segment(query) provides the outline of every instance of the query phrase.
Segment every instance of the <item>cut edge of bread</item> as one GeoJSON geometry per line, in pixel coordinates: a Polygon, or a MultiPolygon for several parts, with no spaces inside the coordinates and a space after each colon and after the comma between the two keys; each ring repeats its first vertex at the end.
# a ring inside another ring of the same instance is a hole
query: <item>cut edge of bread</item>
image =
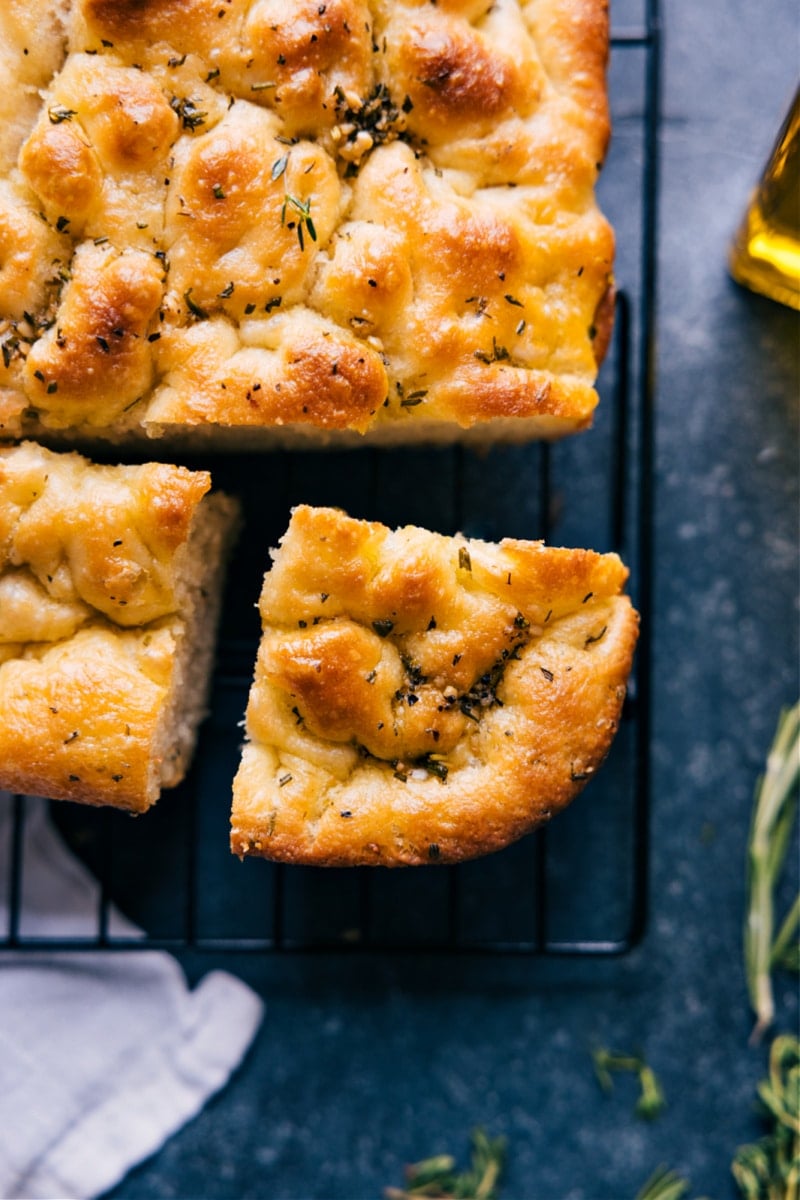
{"type": "Polygon", "coordinates": [[[180,627],[171,685],[154,738],[151,760],[150,804],[157,800],[161,790],[175,787],[185,776],[193,755],[200,725],[207,714],[219,620],[221,611],[227,561],[239,526],[239,503],[224,493],[215,492],[204,498],[198,507],[188,541],[181,551],[178,616],[180,627]]]}
{"type": "Polygon", "coordinates": [[[0,439],[23,436],[55,450],[76,449],[85,454],[97,453],[109,448],[140,452],[156,444],[160,453],[193,453],[205,451],[249,454],[272,450],[341,450],[355,448],[393,448],[512,445],[541,441],[557,441],[591,428],[593,411],[583,418],[575,420],[549,415],[529,417],[496,417],[465,427],[445,420],[385,422],[362,433],[352,430],[327,430],[317,426],[296,424],[268,425],[176,424],[149,422],[144,427],[122,426],[99,430],[87,428],[52,429],[25,419],[18,430],[0,431],[0,439]]]}

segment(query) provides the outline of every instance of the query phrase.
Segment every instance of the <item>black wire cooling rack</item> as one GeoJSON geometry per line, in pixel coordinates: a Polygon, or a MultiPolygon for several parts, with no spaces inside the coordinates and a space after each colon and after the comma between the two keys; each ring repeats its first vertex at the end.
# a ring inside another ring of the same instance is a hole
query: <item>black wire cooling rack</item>
{"type": "Polygon", "coordinates": [[[658,5],[650,0],[642,25],[613,31],[610,77],[614,138],[600,187],[600,202],[617,230],[618,303],[614,339],[598,385],[602,400],[591,432],[553,445],[497,448],[483,455],[466,449],[368,451],[203,458],[217,485],[241,496],[246,526],[231,568],[209,713],[189,778],[142,818],[66,804],[51,804],[51,815],[67,843],[97,879],[96,897],[80,934],[40,935],[32,931],[27,901],[25,836],[30,800],[14,796],[9,847],[0,867],[0,887],[6,886],[8,918],[0,933],[0,949],[142,949],[281,952],[411,951],[606,956],[623,954],[641,940],[647,917],[649,769],[654,334],[660,42],[658,5]],[[227,848],[231,783],[238,761],[241,727],[259,634],[255,605],[269,550],[286,526],[291,505],[301,502],[342,506],[354,516],[486,537],[516,536],[619,552],[631,569],[629,590],[642,618],[641,641],[620,728],[608,760],[580,797],[548,826],[498,854],[457,866],[399,870],[318,870],[234,859],[227,848]],[[134,925],[119,925],[119,911],[134,925]]]}

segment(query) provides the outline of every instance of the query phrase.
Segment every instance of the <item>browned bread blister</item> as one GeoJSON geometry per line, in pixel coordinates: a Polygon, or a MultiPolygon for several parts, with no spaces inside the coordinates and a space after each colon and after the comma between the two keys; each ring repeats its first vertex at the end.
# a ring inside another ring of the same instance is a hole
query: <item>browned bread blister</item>
{"type": "Polygon", "coordinates": [[[587,427],[596,404],[595,377],[611,328],[613,235],[595,200],[595,185],[610,131],[605,78],[609,23],[605,0],[446,0],[434,5],[412,0],[66,0],[23,5],[13,0],[0,17],[7,93],[24,99],[9,110],[0,148],[6,166],[0,193],[0,434],[132,438],[167,436],[183,443],[240,446],[511,440],[559,436],[587,427]]]}
{"type": "Polygon", "coordinates": [[[411,526],[395,530],[351,518],[336,509],[297,507],[265,580],[260,601],[263,631],[246,718],[247,740],[234,786],[231,843],[233,853],[320,866],[371,865],[395,866],[458,861],[499,849],[525,834],[570,802],[599,768],[616,733],[638,633],[638,617],[623,589],[628,572],[617,556],[507,539],[497,544],[437,534],[411,526]]]}

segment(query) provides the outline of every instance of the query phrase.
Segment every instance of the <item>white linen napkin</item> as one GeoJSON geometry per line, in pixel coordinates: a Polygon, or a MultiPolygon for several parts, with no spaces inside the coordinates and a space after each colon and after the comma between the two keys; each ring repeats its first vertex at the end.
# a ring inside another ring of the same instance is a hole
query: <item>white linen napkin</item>
{"type": "MultiPolygon", "coordinates": [[[[6,1200],[89,1200],[116,1185],[133,1166],[156,1151],[224,1085],[247,1050],[263,1015],[263,1003],[251,989],[227,972],[212,971],[191,991],[176,959],[163,951],[15,952],[0,950],[0,1195],[6,1200]]],[[[24,830],[24,879],[20,933],[26,936],[91,936],[96,927],[98,883],[65,847],[49,819],[45,801],[28,797],[24,830]]],[[[8,934],[8,883],[12,830],[12,798],[0,791],[0,932],[8,934]]],[[[130,935],[136,929],[118,913],[110,914],[109,933],[130,935]]]]}

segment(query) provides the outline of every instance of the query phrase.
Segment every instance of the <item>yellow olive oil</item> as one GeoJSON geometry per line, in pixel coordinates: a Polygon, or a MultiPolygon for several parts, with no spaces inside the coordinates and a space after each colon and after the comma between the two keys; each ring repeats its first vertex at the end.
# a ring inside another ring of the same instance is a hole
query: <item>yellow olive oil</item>
{"type": "Polygon", "coordinates": [[[729,262],[730,272],[736,281],[781,303],[800,309],[800,86],[781,129],[769,160],[732,244],[729,262]]]}

